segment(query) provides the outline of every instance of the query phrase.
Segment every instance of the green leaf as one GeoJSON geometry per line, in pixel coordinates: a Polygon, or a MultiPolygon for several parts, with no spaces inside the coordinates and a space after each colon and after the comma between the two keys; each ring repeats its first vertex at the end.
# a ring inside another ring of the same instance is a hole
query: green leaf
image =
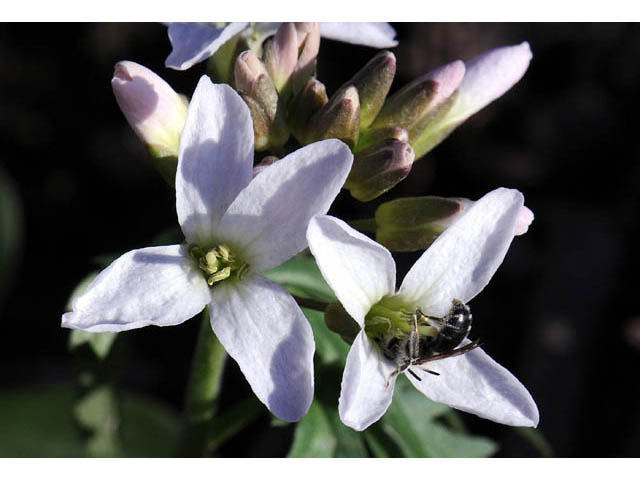
{"type": "Polygon", "coordinates": [[[410,385],[406,379],[400,378],[397,385],[393,401],[387,412],[381,420],[383,430],[400,448],[404,456],[411,457],[485,457],[494,454],[498,446],[490,439],[453,431],[435,419],[450,410],[447,406],[431,401],[410,385]]]}
{"type": "Polygon", "coordinates": [[[333,429],[325,413],[324,409],[319,402],[314,401],[311,406],[306,416],[297,424],[294,436],[293,444],[289,452],[288,457],[303,458],[323,458],[332,457],[337,444],[337,440],[333,429]]]}
{"type": "Polygon", "coordinates": [[[281,285],[294,295],[324,302],[331,302],[336,301],[335,295],[322,276],[313,258],[306,256],[298,255],[278,267],[267,272],[265,276],[271,280],[281,285]]]}
{"type": "MultiPolygon", "coordinates": [[[[117,336],[117,332],[87,332],[79,330],[72,330],[69,337],[68,349],[72,350],[86,343],[88,343],[95,354],[99,359],[104,359],[108,354],[117,336]]],[[[87,275],[74,289],[66,305],[66,309],[70,312],[73,308],[73,304],[78,297],[82,295],[91,282],[95,279],[99,272],[95,271],[87,275]]]]}
{"type": "MultiPolygon", "coordinates": [[[[77,399],[72,388],[63,385],[51,387],[33,387],[22,390],[0,392],[0,457],[81,457],[87,455],[82,432],[74,416],[74,403],[77,399]]],[[[179,429],[178,419],[174,413],[157,402],[140,396],[123,395],[120,402],[118,432],[120,446],[119,455],[132,457],[171,456],[174,452],[179,429]]],[[[79,406],[77,411],[85,424],[95,424],[97,418],[103,420],[111,418],[113,405],[104,392],[100,392],[79,406]],[[106,408],[106,414],[97,410],[101,405],[106,408]]],[[[93,448],[103,447],[98,439],[93,448]]]]}
{"type": "Polygon", "coordinates": [[[90,437],[87,444],[87,452],[90,456],[103,457],[110,457],[119,456],[119,447],[117,437],[118,427],[120,420],[116,398],[112,388],[103,385],[90,392],[78,403],[74,409],[75,416],[79,424],[90,432],[90,437]]]}
{"type": "Polygon", "coordinates": [[[346,358],[350,348],[348,344],[343,341],[339,335],[329,330],[324,321],[324,314],[314,310],[303,308],[302,310],[309,321],[312,328],[316,345],[316,351],[322,362],[327,364],[331,363],[338,362],[342,365],[346,362],[346,358]]]}
{"type": "Polygon", "coordinates": [[[380,458],[398,458],[404,456],[402,451],[393,439],[385,432],[382,423],[378,422],[367,428],[363,433],[363,435],[370,449],[375,457],[380,458]]]}
{"type": "Polygon", "coordinates": [[[362,434],[343,424],[339,417],[337,406],[337,401],[338,395],[335,396],[335,404],[329,405],[322,403],[325,414],[331,425],[337,442],[334,452],[334,457],[343,458],[363,458],[369,456],[364,443],[364,438],[362,434]]]}
{"type": "Polygon", "coordinates": [[[70,388],[55,387],[50,389],[43,388],[4,392],[0,393],[0,457],[73,457],[86,456],[80,432],[76,427],[72,412],[74,396],[70,388]]]}

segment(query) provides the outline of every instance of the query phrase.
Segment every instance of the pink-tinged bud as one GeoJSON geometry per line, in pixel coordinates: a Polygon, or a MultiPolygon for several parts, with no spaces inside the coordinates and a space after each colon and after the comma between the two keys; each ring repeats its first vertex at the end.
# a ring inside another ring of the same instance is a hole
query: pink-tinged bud
{"type": "Polygon", "coordinates": [[[255,139],[255,149],[259,151],[284,145],[289,136],[284,110],[276,89],[264,65],[254,52],[248,50],[240,54],[236,61],[234,74],[236,88],[249,107],[253,119],[255,139]]]}
{"type": "MultiPolygon", "coordinates": [[[[465,198],[448,198],[432,196],[410,197],[396,199],[385,203],[379,206],[375,214],[376,232],[376,240],[392,251],[403,252],[422,250],[428,248],[439,235],[459,220],[462,216],[475,202],[465,198]]],[[[525,234],[533,219],[533,212],[523,205],[515,227],[515,235],[525,234]]]]}
{"type": "Polygon", "coordinates": [[[372,130],[387,126],[397,126],[409,130],[411,140],[423,130],[439,109],[455,91],[463,79],[465,70],[464,63],[460,61],[455,61],[426,74],[413,81],[388,98],[372,126],[372,130]]]}
{"type": "Polygon", "coordinates": [[[289,111],[292,112],[290,118],[290,127],[293,134],[300,143],[305,143],[311,118],[323,107],[328,103],[328,99],[325,86],[315,78],[310,78],[303,90],[294,98],[289,111]]]}
{"type": "Polygon", "coordinates": [[[315,74],[316,66],[316,61],[320,45],[320,26],[317,22],[295,24],[298,41],[299,56],[295,68],[290,77],[288,88],[287,97],[295,96],[306,84],[309,79],[315,74]]]}
{"type": "Polygon", "coordinates": [[[368,148],[355,155],[352,168],[345,184],[345,188],[349,190],[353,197],[363,202],[372,200],[392,188],[409,174],[414,160],[414,153],[412,148],[408,143],[394,139],[387,139],[374,146],[368,148]]]}
{"type": "Polygon", "coordinates": [[[528,43],[524,42],[518,45],[496,48],[477,57],[465,64],[465,75],[456,92],[419,135],[411,137],[415,152],[418,159],[435,147],[455,129],[468,118],[504,94],[521,79],[528,67],[532,57],[532,53],[528,43]]]}
{"type": "Polygon", "coordinates": [[[359,128],[360,123],[359,116],[360,112],[359,101],[357,90],[354,86],[350,86],[335,93],[326,105],[313,116],[310,122],[308,134],[307,143],[330,138],[336,138],[341,140],[353,149],[358,140],[359,128]]]}
{"type": "Polygon", "coordinates": [[[188,103],[184,97],[176,93],[163,79],[147,68],[134,62],[128,61],[120,61],[115,66],[114,75],[111,82],[115,98],[121,110],[129,123],[141,140],[146,143],[155,157],[178,157],[180,137],[185,123],[188,103]]]}
{"type": "Polygon", "coordinates": [[[283,23],[278,29],[273,39],[267,42],[264,48],[264,59],[265,65],[278,91],[280,91],[284,88],[295,68],[298,60],[298,37],[295,26],[291,23],[283,23]]]}

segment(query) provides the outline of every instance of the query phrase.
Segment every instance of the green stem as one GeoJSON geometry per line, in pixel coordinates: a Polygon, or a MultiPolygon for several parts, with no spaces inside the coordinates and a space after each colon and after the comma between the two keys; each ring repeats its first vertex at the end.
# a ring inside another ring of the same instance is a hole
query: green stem
{"type": "Polygon", "coordinates": [[[207,306],[202,315],[202,322],[192,364],[187,390],[183,423],[177,455],[183,457],[198,457],[207,455],[207,434],[210,423],[216,413],[226,355],[224,348],[213,332],[209,320],[209,310],[207,306]]]}
{"type": "Polygon", "coordinates": [[[324,312],[328,306],[328,303],[312,299],[301,297],[296,295],[292,295],[297,304],[301,307],[322,312],[324,312]]]}

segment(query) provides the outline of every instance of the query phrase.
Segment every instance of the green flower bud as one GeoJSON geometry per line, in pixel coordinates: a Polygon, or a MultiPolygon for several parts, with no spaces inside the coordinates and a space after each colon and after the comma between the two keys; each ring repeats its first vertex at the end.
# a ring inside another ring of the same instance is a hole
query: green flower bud
{"type": "Polygon", "coordinates": [[[394,139],[387,139],[376,145],[363,150],[355,155],[353,165],[345,185],[353,197],[363,202],[372,200],[390,189],[406,177],[410,172],[414,158],[413,148],[406,142],[394,139]]]}
{"type": "Polygon", "coordinates": [[[360,128],[364,129],[372,123],[380,111],[383,105],[394,78],[396,69],[396,60],[394,54],[388,51],[383,51],[378,54],[372,59],[350,80],[343,87],[354,85],[358,90],[358,94],[360,102],[360,128]]]}
{"type": "Polygon", "coordinates": [[[264,65],[251,50],[239,54],[235,68],[235,86],[249,107],[254,124],[255,148],[258,151],[281,146],[285,144],[289,136],[284,109],[274,85],[264,65]]]}
{"type": "Polygon", "coordinates": [[[356,144],[358,139],[360,121],[359,116],[360,112],[359,101],[357,90],[355,86],[350,86],[335,93],[325,106],[313,116],[310,122],[307,143],[330,138],[336,138],[341,140],[347,144],[352,150],[356,144]]]}
{"type": "Polygon", "coordinates": [[[454,92],[462,80],[465,71],[463,61],[457,61],[444,66],[417,79],[404,87],[387,99],[380,113],[372,125],[372,129],[388,126],[397,126],[408,129],[412,143],[415,137],[422,133],[425,127],[438,113],[440,108],[454,92]]]}
{"type": "Polygon", "coordinates": [[[384,127],[376,130],[365,130],[360,132],[358,143],[353,152],[358,152],[366,148],[379,143],[383,140],[388,139],[394,139],[409,143],[409,133],[406,129],[399,127],[384,127]]]}
{"type": "Polygon", "coordinates": [[[411,197],[397,199],[381,204],[378,208],[375,215],[376,227],[376,240],[390,250],[400,252],[407,252],[425,249],[450,225],[454,222],[465,209],[466,203],[461,199],[456,199],[431,196],[411,197]]]}
{"type": "Polygon", "coordinates": [[[289,110],[291,113],[290,129],[296,138],[301,143],[305,143],[305,139],[307,135],[307,129],[312,116],[328,103],[328,99],[325,87],[321,82],[314,78],[310,78],[305,87],[294,99],[289,110]]]}
{"type": "Polygon", "coordinates": [[[352,344],[361,329],[357,322],[350,316],[339,302],[335,302],[328,305],[325,311],[325,323],[330,330],[340,335],[343,340],[348,344],[352,344]]]}

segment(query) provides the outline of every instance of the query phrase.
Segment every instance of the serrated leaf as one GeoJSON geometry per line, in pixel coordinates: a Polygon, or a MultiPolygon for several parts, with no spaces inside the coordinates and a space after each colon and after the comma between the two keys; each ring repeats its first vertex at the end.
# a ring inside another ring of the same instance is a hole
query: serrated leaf
{"type": "MultiPolygon", "coordinates": [[[[79,330],[72,330],[69,337],[68,349],[72,350],[86,343],[88,343],[97,357],[103,360],[107,356],[117,336],[117,332],[87,332],[79,330]]],[[[73,308],[73,304],[78,297],[82,295],[91,282],[95,279],[99,272],[95,271],[90,273],[84,278],[80,282],[73,291],[66,305],[66,309],[70,312],[73,308]]]]}
{"type": "Polygon", "coordinates": [[[335,295],[322,276],[313,258],[307,256],[299,255],[264,274],[269,279],[281,285],[294,295],[319,301],[328,303],[336,300],[335,295]]]}
{"type": "Polygon", "coordinates": [[[337,439],[333,429],[322,406],[319,402],[314,401],[311,406],[308,413],[296,426],[293,443],[287,457],[296,458],[323,458],[332,457],[337,444],[337,439]]]}

